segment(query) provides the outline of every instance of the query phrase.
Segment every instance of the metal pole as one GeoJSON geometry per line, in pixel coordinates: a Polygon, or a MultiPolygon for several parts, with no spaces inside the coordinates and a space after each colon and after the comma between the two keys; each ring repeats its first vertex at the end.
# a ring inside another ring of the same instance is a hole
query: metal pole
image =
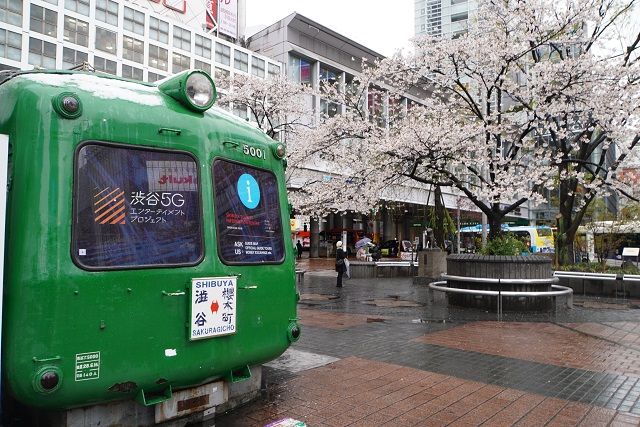
{"type": "Polygon", "coordinates": [[[461,248],[461,244],[460,240],[461,236],[460,230],[461,226],[460,221],[461,217],[460,208],[461,199],[458,195],[457,204],[457,249],[456,253],[460,255],[461,248]]]}

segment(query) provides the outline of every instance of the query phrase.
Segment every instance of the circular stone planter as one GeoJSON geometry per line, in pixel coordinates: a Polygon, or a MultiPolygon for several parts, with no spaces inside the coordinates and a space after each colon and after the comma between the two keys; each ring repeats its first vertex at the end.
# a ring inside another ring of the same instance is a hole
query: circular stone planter
{"type": "MultiPolygon", "coordinates": [[[[553,279],[552,261],[549,257],[542,255],[516,256],[498,256],[467,254],[456,254],[447,257],[447,276],[458,276],[454,279],[447,277],[447,287],[454,288],[481,290],[527,292],[548,292],[552,290],[551,282],[543,283],[483,283],[472,278],[531,280],[532,279],[553,279]],[[470,277],[468,281],[463,280],[459,277],[470,277]]],[[[554,301],[552,297],[511,297],[503,296],[503,310],[516,311],[548,311],[554,307],[554,301]]],[[[492,296],[457,294],[447,293],[449,304],[467,307],[473,307],[493,310],[497,309],[497,298],[492,296]]]]}

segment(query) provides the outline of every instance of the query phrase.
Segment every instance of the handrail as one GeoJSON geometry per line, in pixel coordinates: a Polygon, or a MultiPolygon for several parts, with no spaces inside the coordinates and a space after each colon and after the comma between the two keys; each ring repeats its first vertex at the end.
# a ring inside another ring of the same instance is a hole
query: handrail
{"type": "Polygon", "coordinates": [[[640,282],[640,275],[626,274],[600,273],[561,271],[555,271],[554,276],[558,278],[562,277],[563,278],[589,279],[606,280],[619,280],[635,282],[640,282]]]}
{"type": "Polygon", "coordinates": [[[482,283],[511,284],[544,284],[555,283],[559,282],[559,278],[555,277],[539,279],[517,279],[489,278],[485,278],[471,277],[450,275],[446,274],[442,274],[441,277],[444,279],[459,281],[482,283]]]}
{"type": "Polygon", "coordinates": [[[551,288],[562,289],[558,291],[550,291],[546,292],[542,291],[499,291],[481,290],[457,288],[452,288],[442,285],[448,282],[444,280],[442,281],[437,281],[429,283],[429,288],[439,291],[472,295],[478,295],[497,296],[501,295],[508,296],[522,296],[526,297],[549,296],[559,296],[571,294],[573,293],[573,289],[559,285],[551,285],[551,288]]]}
{"type": "MultiPolygon", "coordinates": [[[[448,292],[461,294],[474,295],[497,296],[497,307],[498,321],[502,320],[503,307],[502,300],[502,296],[517,297],[554,297],[567,295],[569,298],[567,302],[568,307],[572,308],[572,301],[573,289],[568,287],[552,284],[551,288],[561,290],[544,292],[545,291],[498,291],[452,288],[446,286],[447,280],[433,281],[428,285],[430,290],[442,292],[448,292]]],[[[461,276],[452,276],[442,275],[443,278],[459,277],[461,276]]],[[[489,279],[487,278],[476,278],[473,277],[464,279],[489,279]]],[[[513,280],[527,280],[525,279],[510,279],[513,280]]],[[[531,279],[534,280],[544,280],[542,279],[531,279]]]]}

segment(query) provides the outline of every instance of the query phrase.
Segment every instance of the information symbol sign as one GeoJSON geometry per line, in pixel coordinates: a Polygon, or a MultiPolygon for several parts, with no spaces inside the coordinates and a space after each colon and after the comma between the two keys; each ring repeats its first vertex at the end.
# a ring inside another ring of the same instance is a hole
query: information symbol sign
{"type": "Polygon", "coordinates": [[[237,184],[237,189],[238,195],[240,199],[244,206],[250,209],[254,209],[258,205],[260,201],[260,190],[257,182],[253,176],[249,174],[245,173],[239,177],[237,184]]]}

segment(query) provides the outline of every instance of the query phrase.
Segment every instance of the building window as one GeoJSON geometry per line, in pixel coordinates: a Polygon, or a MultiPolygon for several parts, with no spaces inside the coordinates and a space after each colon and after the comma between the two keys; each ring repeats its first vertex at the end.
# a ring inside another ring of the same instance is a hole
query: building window
{"type": "Polygon", "coordinates": [[[96,5],[95,16],[97,20],[107,23],[114,26],[118,26],[118,4],[111,0],[97,0],[96,5]]]}
{"type": "Polygon", "coordinates": [[[202,70],[208,73],[209,74],[211,74],[211,65],[202,61],[196,59],[194,62],[194,68],[202,70]]]}
{"type": "Polygon", "coordinates": [[[115,55],[116,55],[117,37],[116,33],[96,26],[96,33],[95,48],[102,51],[115,55]]]}
{"type": "Polygon", "coordinates": [[[0,21],[17,26],[22,27],[22,18],[23,0],[0,0],[0,21]]]}
{"type": "Polygon", "coordinates": [[[194,157],[186,153],[124,147],[90,143],[81,147],[76,154],[74,189],[73,256],[76,263],[87,268],[123,268],[141,266],[161,266],[195,264],[203,257],[200,187],[198,176],[198,166],[194,157]],[[160,181],[163,176],[178,177],[180,183],[160,181]],[[168,214],[176,211],[179,215],[168,214]]]}
{"type": "Polygon", "coordinates": [[[134,80],[143,81],[143,70],[138,68],[123,64],[122,67],[122,77],[134,80]]]}
{"type": "Polygon", "coordinates": [[[161,80],[165,78],[163,75],[151,72],[148,72],[148,76],[147,81],[150,82],[155,82],[161,80]]]}
{"type": "Polygon", "coordinates": [[[219,68],[215,68],[215,72],[214,81],[216,85],[217,88],[223,89],[227,89],[229,88],[230,78],[230,71],[223,69],[219,68]]]}
{"type": "Polygon", "coordinates": [[[196,35],[195,46],[195,54],[205,58],[211,59],[212,40],[199,35],[196,35]]]}
{"type": "Polygon", "coordinates": [[[128,7],[124,7],[124,29],[135,33],[140,35],[144,35],[145,20],[145,16],[143,12],[138,11],[128,7]]]}
{"type": "Polygon", "coordinates": [[[459,4],[466,3],[469,1],[467,0],[451,0],[451,4],[454,5],[459,4]]]}
{"type": "Polygon", "coordinates": [[[151,16],[149,26],[149,37],[154,40],[167,44],[168,44],[169,24],[151,16]]]}
{"type": "Polygon", "coordinates": [[[81,46],[88,47],[88,23],[84,21],[68,16],[64,16],[64,40],[81,46]]]}
{"type": "Polygon", "coordinates": [[[248,72],[248,54],[235,49],[234,54],[234,68],[241,71],[246,72],[248,72]]]}
{"type": "Polygon", "coordinates": [[[78,51],[70,48],[64,47],[63,50],[63,61],[62,65],[64,69],[69,69],[79,64],[83,63],[88,62],[88,54],[84,52],[78,51]]]}
{"type": "Polygon", "coordinates": [[[230,65],[230,47],[220,43],[216,43],[215,50],[215,61],[220,64],[225,65],[230,65]]]}
{"type": "Polygon", "coordinates": [[[290,55],[289,66],[289,79],[297,83],[307,84],[311,85],[311,64],[308,60],[291,56],[290,55]]]}
{"type": "Polygon", "coordinates": [[[56,5],[58,5],[58,1],[56,0],[42,0],[44,1],[51,4],[56,5]]]}
{"type": "Polygon", "coordinates": [[[190,65],[190,57],[176,53],[173,53],[172,62],[172,70],[174,74],[185,70],[189,69],[190,65]]]}
{"type": "Polygon", "coordinates": [[[338,72],[334,71],[335,70],[330,69],[323,65],[320,66],[320,71],[319,80],[327,83],[331,85],[335,84],[337,82],[338,78],[338,72]]]}
{"type": "Polygon", "coordinates": [[[254,57],[252,57],[252,68],[251,73],[256,76],[262,78],[266,77],[265,76],[265,61],[261,59],[254,57]]]}
{"type": "Polygon", "coordinates": [[[190,52],[191,50],[191,32],[185,29],[183,29],[177,26],[174,26],[173,31],[173,46],[182,50],[190,52]]]}
{"type": "Polygon", "coordinates": [[[451,22],[456,22],[463,21],[468,19],[468,12],[460,12],[462,13],[458,13],[451,15],[451,22]]]}
{"type": "Polygon", "coordinates": [[[90,4],[90,0],[65,0],[65,9],[73,11],[86,16],[89,16],[90,4]]]}
{"type": "Polygon", "coordinates": [[[322,99],[320,101],[320,112],[323,119],[334,117],[335,115],[339,114],[340,110],[340,105],[336,103],[322,99]]]}
{"type": "Polygon", "coordinates": [[[103,58],[98,56],[94,56],[94,67],[96,71],[101,71],[113,75],[117,75],[117,62],[103,58]]]}
{"type": "Polygon", "coordinates": [[[45,68],[52,69],[56,69],[56,44],[48,42],[31,37],[29,40],[29,64],[45,68]]]}
{"type": "Polygon", "coordinates": [[[248,114],[246,105],[242,104],[238,105],[234,103],[233,110],[233,114],[242,119],[248,119],[248,114]]]}
{"type": "Polygon", "coordinates": [[[32,4],[30,11],[30,30],[55,38],[57,35],[57,12],[32,4]]]}
{"type": "Polygon", "coordinates": [[[6,30],[0,28],[0,57],[1,57],[16,61],[20,61],[21,59],[22,37],[21,34],[6,30]]]}
{"type": "Polygon", "coordinates": [[[123,36],[123,58],[140,63],[144,63],[144,45],[143,41],[127,36],[123,36]]]}
{"type": "Polygon", "coordinates": [[[269,77],[274,78],[280,76],[281,71],[280,66],[273,64],[268,64],[268,71],[269,77]]]}
{"type": "Polygon", "coordinates": [[[149,46],[149,66],[159,69],[167,71],[168,69],[168,50],[151,44],[149,46]]]}

